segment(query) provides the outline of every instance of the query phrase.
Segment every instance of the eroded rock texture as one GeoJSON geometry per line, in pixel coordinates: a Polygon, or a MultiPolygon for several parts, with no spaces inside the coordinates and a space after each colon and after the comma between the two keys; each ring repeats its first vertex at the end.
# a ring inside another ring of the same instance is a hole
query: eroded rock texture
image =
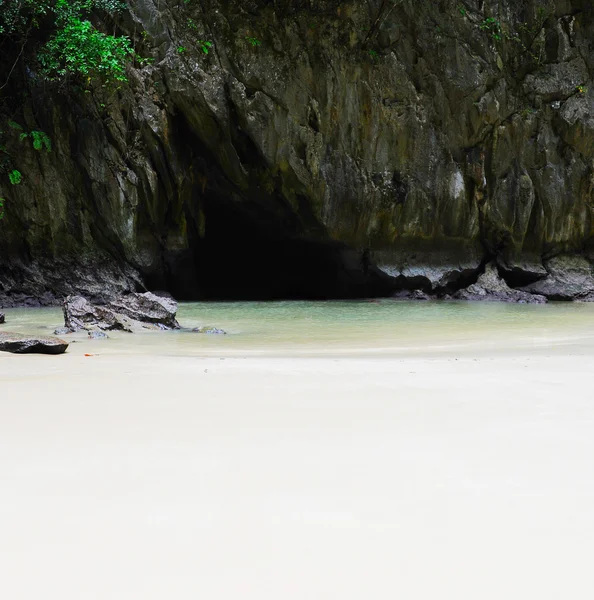
{"type": "Polygon", "coordinates": [[[69,296],[64,300],[63,309],[66,332],[73,332],[81,330],[121,331],[132,332],[141,328],[168,330],[180,328],[176,316],[178,306],[176,301],[171,298],[159,296],[148,292],[143,294],[135,293],[117,298],[105,305],[94,305],[82,296],[69,296]]]}
{"type": "Polygon", "coordinates": [[[67,349],[70,344],[59,338],[51,336],[31,336],[5,332],[0,332],[0,351],[18,354],[31,354],[31,353],[52,355],[63,354],[67,349]]]}
{"type": "Polygon", "coordinates": [[[508,285],[500,276],[496,267],[493,263],[489,263],[486,267],[484,273],[480,275],[476,283],[472,284],[465,289],[457,291],[454,295],[454,299],[475,301],[480,300],[516,303],[529,304],[542,304],[547,302],[547,297],[543,295],[533,294],[522,290],[512,289],[508,285]]]}
{"type": "MultiPolygon", "coordinates": [[[[510,285],[557,297],[584,296],[591,288],[558,294],[559,276],[544,264],[560,254],[584,256],[586,270],[592,235],[594,132],[594,16],[591,2],[584,0],[350,0],[167,0],[135,0],[115,26],[134,38],[139,54],[154,58],[154,63],[129,69],[130,85],[112,93],[96,86],[89,94],[39,83],[33,62],[14,73],[2,101],[2,114],[49,134],[53,142],[52,153],[39,152],[11,137],[7,144],[24,176],[21,186],[10,186],[3,175],[0,184],[6,215],[0,227],[0,287],[13,298],[75,293],[101,298],[142,287],[167,290],[180,298],[327,297],[384,294],[399,288],[448,294],[475,282],[486,263],[494,259],[510,285]],[[205,40],[214,44],[206,55],[201,48],[205,40]]],[[[12,63],[7,57],[0,69],[3,79],[12,63]]]]}

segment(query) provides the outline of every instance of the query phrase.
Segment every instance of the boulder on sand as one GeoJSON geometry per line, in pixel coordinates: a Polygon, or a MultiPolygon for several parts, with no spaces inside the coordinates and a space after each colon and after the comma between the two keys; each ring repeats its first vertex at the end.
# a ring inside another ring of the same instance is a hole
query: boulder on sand
{"type": "Polygon", "coordinates": [[[144,294],[135,293],[120,297],[109,303],[108,307],[116,313],[124,316],[134,321],[156,325],[163,329],[179,329],[180,327],[176,319],[176,315],[178,307],[177,303],[172,297],[159,296],[149,292],[144,294]]]}
{"type": "Polygon", "coordinates": [[[5,322],[5,317],[4,313],[0,313],[0,324],[4,324],[5,322]]]}
{"type": "Polygon", "coordinates": [[[176,318],[177,302],[171,298],[163,297],[148,293],[135,293],[123,296],[105,305],[94,305],[81,296],[68,296],[64,302],[64,311],[65,327],[71,331],[95,329],[105,330],[116,330],[132,332],[137,328],[143,328],[169,330],[180,328],[176,318]]]}
{"type": "Polygon", "coordinates": [[[82,296],[68,296],[64,302],[63,310],[64,314],[65,328],[72,332],[97,328],[104,330],[119,330],[132,332],[133,323],[121,315],[117,314],[106,306],[98,306],[94,305],[82,296]]]}
{"type": "Polygon", "coordinates": [[[61,339],[56,337],[34,336],[30,336],[11,333],[0,332],[0,351],[22,354],[34,353],[55,355],[64,353],[70,344],[61,339]]]}

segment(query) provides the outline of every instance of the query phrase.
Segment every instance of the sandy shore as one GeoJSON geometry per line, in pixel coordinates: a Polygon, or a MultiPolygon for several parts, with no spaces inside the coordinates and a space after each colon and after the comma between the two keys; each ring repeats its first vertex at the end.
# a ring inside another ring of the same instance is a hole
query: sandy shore
{"type": "Polygon", "coordinates": [[[454,353],[436,358],[199,358],[70,354],[59,358],[0,356],[0,565],[0,595],[11,600],[252,599],[256,600],[351,599],[527,599],[590,598],[594,590],[590,564],[594,549],[594,406],[591,348],[575,348],[547,353],[457,359],[454,353]]]}

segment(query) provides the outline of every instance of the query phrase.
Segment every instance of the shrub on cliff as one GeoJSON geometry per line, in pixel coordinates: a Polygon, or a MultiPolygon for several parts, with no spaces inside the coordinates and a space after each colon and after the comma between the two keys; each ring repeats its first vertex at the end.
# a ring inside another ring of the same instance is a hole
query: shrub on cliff
{"type": "MultiPolygon", "coordinates": [[[[126,6],[121,0],[0,0],[0,182],[12,186],[20,185],[24,177],[16,160],[15,146],[20,142],[30,141],[35,150],[50,152],[52,147],[50,136],[29,121],[30,131],[22,124],[27,120],[21,112],[21,107],[28,92],[25,82],[60,80],[66,89],[70,88],[76,92],[83,87],[89,89],[94,82],[104,87],[114,87],[126,81],[126,65],[134,53],[130,39],[125,36],[106,33],[100,30],[108,19],[114,16],[126,6]]],[[[0,220],[4,215],[5,199],[0,197],[0,220]]]]}
{"type": "MultiPolygon", "coordinates": [[[[125,6],[120,0],[0,0],[0,46],[12,42],[17,52],[16,57],[6,76],[8,80],[26,50],[32,51],[40,66],[40,74],[49,79],[61,78],[69,75],[80,76],[88,81],[97,77],[111,83],[126,81],[125,66],[133,51],[130,38],[102,33],[92,22],[93,15],[114,15],[125,6]]],[[[5,82],[0,81],[0,89],[5,86],[5,82]]]]}

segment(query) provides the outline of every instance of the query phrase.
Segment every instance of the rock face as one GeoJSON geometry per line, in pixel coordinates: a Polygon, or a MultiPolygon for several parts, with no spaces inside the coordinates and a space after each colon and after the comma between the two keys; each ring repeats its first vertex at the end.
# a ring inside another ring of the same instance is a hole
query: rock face
{"type": "Polygon", "coordinates": [[[471,284],[468,288],[458,291],[453,297],[454,299],[469,300],[479,300],[522,303],[541,304],[547,302],[547,298],[542,295],[538,295],[510,288],[504,280],[499,275],[497,268],[493,263],[489,263],[486,267],[484,273],[480,276],[475,284],[471,284]]]}
{"type": "Polygon", "coordinates": [[[65,300],[63,309],[66,328],[71,331],[98,329],[102,331],[117,330],[131,332],[140,327],[147,329],[178,329],[179,325],[176,320],[177,304],[175,300],[150,293],[139,294],[134,293],[116,299],[106,305],[100,306],[94,305],[81,296],[70,296],[65,300]]]}
{"type": "Polygon", "coordinates": [[[59,338],[55,337],[47,337],[29,336],[10,333],[0,332],[0,351],[22,354],[26,354],[33,353],[55,355],[64,353],[70,344],[59,338]]]}
{"type": "MultiPolygon", "coordinates": [[[[594,80],[594,9],[584,0],[521,2],[514,0],[426,0],[394,2],[379,0],[202,0],[198,2],[134,1],[118,19],[116,28],[132,37],[139,54],[155,61],[128,69],[129,84],[116,93],[93,87],[88,94],[65,93],[37,78],[38,67],[16,42],[4,43],[0,80],[9,82],[0,99],[0,128],[11,164],[24,175],[21,185],[11,185],[5,172],[0,174],[0,197],[5,198],[5,216],[0,226],[0,293],[10,299],[45,298],[76,293],[104,301],[138,288],[140,280],[151,289],[166,289],[181,299],[218,298],[341,297],[387,293],[399,288],[451,294],[477,277],[481,265],[494,258],[508,269],[514,286],[531,285],[543,275],[542,257],[588,251],[593,241],[594,80]],[[4,123],[10,117],[27,131],[44,130],[53,142],[52,152],[37,152],[4,123]],[[208,55],[201,49],[199,40],[213,43],[208,55]],[[368,248],[382,269],[366,258],[368,248]]],[[[568,297],[574,294],[538,287],[544,293],[568,297]]]]}
{"type": "Polygon", "coordinates": [[[564,255],[553,258],[545,263],[547,274],[546,278],[522,288],[531,293],[542,294],[553,300],[573,300],[588,297],[594,293],[594,279],[592,265],[584,257],[564,255]]]}

